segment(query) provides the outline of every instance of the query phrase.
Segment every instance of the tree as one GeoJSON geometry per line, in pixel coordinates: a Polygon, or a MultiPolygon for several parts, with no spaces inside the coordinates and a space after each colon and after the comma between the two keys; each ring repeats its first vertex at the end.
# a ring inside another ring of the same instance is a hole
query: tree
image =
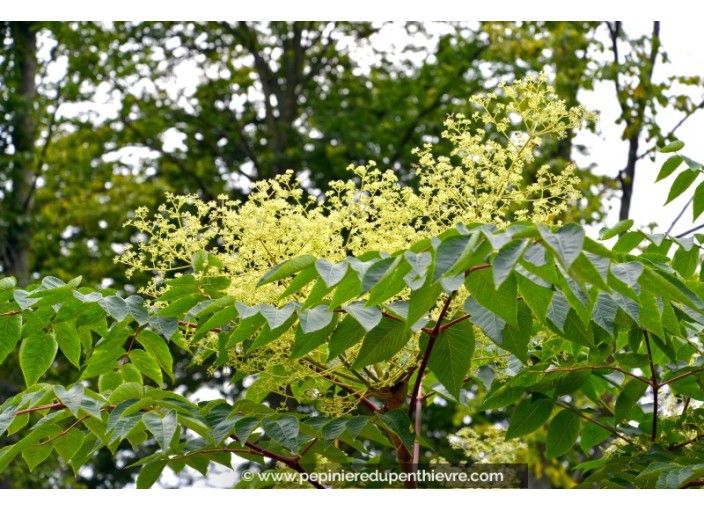
{"type": "MultiPolygon", "coordinates": [[[[557,90],[573,107],[580,91],[617,75],[622,83],[642,59],[613,68],[603,65],[600,50],[606,26],[591,22],[448,24],[411,24],[395,27],[409,42],[401,49],[379,47],[373,36],[389,27],[365,23],[125,23],[105,24],[69,22],[26,25],[38,44],[29,52],[14,35],[22,25],[3,24],[4,40],[0,57],[5,87],[0,101],[5,117],[0,128],[7,171],[1,175],[8,189],[17,189],[14,210],[6,210],[4,274],[15,274],[22,285],[49,272],[67,280],[78,271],[90,284],[106,283],[131,292],[145,281],[129,282],[111,260],[132,240],[121,227],[127,211],[143,206],[155,210],[165,192],[198,194],[206,201],[224,193],[233,198],[243,198],[253,183],[292,169],[305,178],[309,190],[328,190],[328,181],[344,177],[348,162],[359,164],[371,157],[397,172],[402,180],[415,187],[411,148],[427,142],[443,143],[440,126],[450,112],[468,112],[468,97],[503,80],[518,79],[531,72],[548,69],[555,73],[557,90]],[[19,152],[13,145],[13,122],[23,125],[23,115],[35,126],[19,152]],[[36,63],[35,80],[21,81],[22,61],[36,63]],[[196,83],[178,88],[184,69],[199,70],[196,83]],[[368,62],[355,56],[361,50],[369,52],[368,62]],[[96,110],[91,101],[110,105],[96,110]]],[[[579,167],[576,171],[585,184],[584,205],[571,212],[577,220],[599,221],[604,213],[602,196],[614,183],[579,167]]],[[[535,156],[558,172],[581,148],[572,146],[572,134],[543,146],[535,156]]],[[[694,107],[681,96],[665,98],[663,85],[646,89],[648,133],[657,129],[654,106],[664,100],[688,113],[694,107]]]]}
{"type": "MultiPolygon", "coordinates": [[[[165,275],[147,285],[144,296],[119,297],[112,291],[80,287],[80,278],[65,282],[52,277],[20,290],[12,277],[0,281],[1,361],[17,349],[27,388],[0,406],[0,431],[30,429],[21,440],[0,450],[0,470],[8,468],[21,453],[30,468],[55,455],[76,471],[101,448],[113,451],[123,441],[156,449],[139,460],[138,488],[152,486],[166,467],[180,473],[187,465],[205,474],[211,462],[230,466],[232,454],[261,465],[262,473],[239,486],[297,485],[274,475],[269,459],[315,488],[326,486],[312,475],[364,463],[363,469],[387,469],[392,457],[405,487],[417,487],[414,475],[430,455],[421,414],[443,407],[473,405],[470,397],[482,395],[477,418],[490,409],[512,409],[506,437],[490,426],[485,433],[496,453],[512,451],[548,421],[546,458],[570,455],[579,436],[585,456],[598,447],[594,457],[580,464],[583,486],[687,487],[700,485],[704,470],[698,462],[702,422],[694,401],[702,401],[699,330],[704,323],[701,283],[696,273],[701,240],[631,231],[632,220],[601,231],[601,241],[622,235],[612,249],[586,236],[578,224],[549,225],[575,196],[573,170],[526,184],[520,179],[545,136],[562,136],[594,115],[558,100],[541,78],[529,77],[492,95],[474,98],[484,113],[446,120],[446,138],[457,150],[441,157],[432,146],[418,151],[420,192],[399,186],[392,172],[381,173],[371,165],[353,168],[359,182],[333,182],[326,201],[309,200],[290,174],[260,183],[247,202],[204,202],[193,196],[173,197],[154,220],[140,210],[133,225],[151,232],[151,240],[121,257],[136,270],[157,269],[165,275]],[[219,400],[198,405],[162,385],[175,374],[169,343],[193,353],[194,363],[209,363],[214,371],[231,371],[234,380],[251,379],[244,396],[232,404],[219,400]],[[59,352],[78,369],[78,381],[60,386],[39,382],[59,352]],[[273,389],[295,401],[295,410],[270,408],[263,402],[273,389]],[[500,145],[484,130],[489,124],[506,138],[500,145]],[[508,216],[506,206],[520,203],[517,222],[508,216]],[[653,406],[642,403],[650,392],[653,406]]],[[[477,430],[455,431],[456,445],[475,462],[477,430]]],[[[502,462],[519,462],[522,456],[502,453],[502,462]]],[[[679,143],[664,147],[666,154],[681,150],[679,143]]]]}

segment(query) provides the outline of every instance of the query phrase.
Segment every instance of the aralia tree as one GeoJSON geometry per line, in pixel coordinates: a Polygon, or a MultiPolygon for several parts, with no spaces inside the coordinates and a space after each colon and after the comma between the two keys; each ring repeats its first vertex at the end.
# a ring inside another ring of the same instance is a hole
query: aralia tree
{"type": "MultiPolygon", "coordinates": [[[[231,466],[233,454],[262,466],[309,474],[326,468],[385,467],[391,454],[399,471],[411,475],[421,463],[444,460],[433,452],[420,416],[431,406],[474,406],[477,418],[494,409],[512,409],[506,433],[494,426],[487,435],[504,462],[526,461],[513,446],[547,424],[546,458],[568,455],[579,445],[589,458],[580,464],[583,487],[687,487],[701,485],[704,469],[700,459],[702,380],[700,331],[704,325],[704,287],[697,274],[702,237],[678,238],[631,230],[632,220],[601,231],[600,240],[589,239],[580,225],[554,223],[578,196],[578,184],[569,166],[557,175],[539,167],[537,183],[524,185],[521,176],[545,137],[562,135],[595,116],[581,107],[567,108],[539,76],[502,86],[499,93],[474,98],[480,109],[474,116],[448,118],[445,135],[455,148],[449,156],[437,156],[430,145],[417,151],[419,192],[400,185],[392,172],[381,173],[373,164],[352,169],[355,180],[333,183],[325,201],[309,198],[289,174],[261,183],[245,203],[221,200],[205,203],[192,196],[171,198],[154,219],[141,210],[131,225],[149,234],[149,240],[118,258],[133,271],[154,271],[157,276],[139,294],[126,297],[51,278],[21,290],[10,277],[0,281],[0,363],[16,348],[27,388],[0,406],[0,432],[28,432],[18,441],[0,450],[0,471],[22,456],[31,469],[54,454],[76,471],[101,448],[113,451],[124,441],[153,450],[139,461],[138,487],[151,487],[167,467],[178,473],[188,466],[206,475],[212,462],[231,466]],[[173,390],[174,368],[169,342],[192,354],[194,361],[248,382],[246,393],[236,401],[191,402],[173,390]],[[75,382],[61,387],[40,382],[59,352],[77,369],[75,382]],[[280,392],[300,407],[272,409],[264,401],[271,392],[280,392]],[[486,136],[491,127],[504,142],[486,136]],[[610,249],[603,241],[621,236],[610,249]]],[[[453,443],[475,463],[471,429],[456,432],[453,443]]],[[[693,161],[686,172],[673,193],[683,193],[703,169],[693,161]]],[[[267,480],[257,477],[238,486],[264,486],[267,480]]],[[[678,142],[662,150],[670,153],[683,148],[678,142]]]]}

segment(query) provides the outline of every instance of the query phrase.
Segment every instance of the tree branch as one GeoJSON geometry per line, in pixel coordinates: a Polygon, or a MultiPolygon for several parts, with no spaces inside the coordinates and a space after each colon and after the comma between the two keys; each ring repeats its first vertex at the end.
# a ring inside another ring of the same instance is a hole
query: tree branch
{"type": "Polygon", "coordinates": [[[627,437],[615,430],[593,419],[566,405],[559,402],[554,403],[559,407],[561,407],[570,411],[581,417],[581,418],[609,431],[616,436],[633,446],[638,447],[638,445],[627,437]]]}

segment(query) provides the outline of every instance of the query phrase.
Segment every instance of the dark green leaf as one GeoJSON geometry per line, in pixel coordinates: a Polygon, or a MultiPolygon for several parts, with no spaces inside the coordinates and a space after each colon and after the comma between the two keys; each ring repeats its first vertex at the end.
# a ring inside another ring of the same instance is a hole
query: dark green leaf
{"type": "Polygon", "coordinates": [[[149,463],[143,466],[138,475],[136,485],[138,489],[149,489],[157,482],[167,464],[167,461],[157,460],[157,461],[149,463]]]}
{"type": "Polygon", "coordinates": [[[297,273],[314,265],[317,259],[311,255],[301,255],[277,265],[264,275],[257,284],[257,287],[269,283],[279,280],[297,273]]]}
{"type": "Polygon", "coordinates": [[[576,414],[571,411],[564,409],[557,414],[551,421],[548,431],[546,446],[546,458],[552,459],[563,455],[571,450],[577,441],[581,427],[581,418],[576,414]]]}
{"type": "Polygon", "coordinates": [[[382,311],[376,306],[365,307],[365,303],[361,301],[348,304],[342,308],[346,311],[360,323],[364,328],[368,332],[372,330],[378,325],[382,318],[382,311]]]}
{"type": "Polygon", "coordinates": [[[547,421],[551,414],[553,406],[552,402],[545,398],[540,398],[533,400],[530,398],[526,398],[519,403],[512,415],[506,437],[507,440],[519,437],[523,437],[536,430],[547,421]]]}
{"type": "Polygon", "coordinates": [[[564,267],[568,269],[577,258],[581,252],[583,247],[585,234],[583,229],[580,225],[573,223],[568,223],[559,228],[555,233],[551,232],[547,227],[541,226],[538,227],[544,242],[553,249],[564,267]]]}
{"type": "Polygon", "coordinates": [[[273,440],[280,444],[293,453],[298,453],[299,446],[298,442],[299,424],[297,417],[287,415],[279,417],[276,419],[264,418],[262,421],[262,426],[267,435],[273,440]]]}
{"type": "Polygon", "coordinates": [[[154,436],[162,450],[167,451],[176,432],[178,425],[177,413],[173,410],[169,410],[163,417],[155,412],[150,412],[146,413],[142,416],[142,420],[147,428],[154,436]]]}
{"type": "Polygon", "coordinates": [[[499,251],[492,261],[493,274],[495,286],[498,289],[509,276],[523,254],[529,242],[527,239],[515,239],[504,245],[499,251]]]}
{"type": "Polygon", "coordinates": [[[404,446],[409,452],[413,451],[413,445],[415,440],[415,436],[410,430],[411,424],[406,412],[401,409],[395,409],[382,414],[376,412],[376,416],[380,419],[383,426],[397,436],[398,436],[404,446]]]}
{"type": "Polygon", "coordinates": [[[465,281],[465,286],[475,300],[483,307],[499,316],[508,323],[514,326],[518,326],[517,319],[517,297],[516,280],[514,276],[510,275],[499,289],[495,289],[492,268],[486,268],[486,269],[476,270],[470,273],[465,281]]]}
{"type": "Polygon", "coordinates": [[[315,263],[316,270],[328,287],[333,287],[342,281],[348,269],[348,262],[345,261],[335,264],[323,259],[319,259],[315,263]]]}
{"type": "Polygon", "coordinates": [[[617,398],[615,406],[615,420],[617,424],[627,419],[630,414],[633,407],[645,393],[648,386],[643,382],[637,379],[631,379],[623,388],[617,398]]]}
{"type": "Polygon", "coordinates": [[[163,385],[163,378],[161,370],[156,359],[145,351],[140,349],[132,349],[129,354],[130,359],[143,375],[153,380],[161,388],[163,385]]]}
{"type": "Polygon", "coordinates": [[[21,336],[22,320],[22,315],[6,315],[1,317],[0,318],[0,364],[4,361],[11,352],[13,352],[21,336]]]}
{"type": "Polygon", "coordinates": [[[23,340],[20,349],[20,364],[25,380],[27,387],[31,386],[36,383],[39,379],[51,366],[54,360],[58,350],[58,344],[55,339],[54,330],[40,331],[29,337],[23,340]]]}
{"type": "Polygon", "coordinates": [[[367,334],[361,347],[358,356],[353,365],[353,368],[361,368],[380,361],[387,361],[402,348],[407,343],[411,336],[411,331],[407,328],[405,323],[393,320],[385,317],[381,321],[377,327],[367,334]]]}
{"type": "Polygon", "coordinates": [[[458,399],[463,382],[469,371],[475,346],[475,341],[473,328],[469,321],[465,320],[445,329],[436,339],[427,365],[451,395],[458,399]]]}

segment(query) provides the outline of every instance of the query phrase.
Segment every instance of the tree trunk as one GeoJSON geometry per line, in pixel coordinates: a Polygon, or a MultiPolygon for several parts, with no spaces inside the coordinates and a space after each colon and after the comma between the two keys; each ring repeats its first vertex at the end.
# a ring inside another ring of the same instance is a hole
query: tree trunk
{"type": "Polygon", "coordinates": [[[11,138],[14,151],[10,173],[12,188],[7,205],[6,215],[8,224],[3,247],[3,257],[4,273],[16,277],[20,286],[26,286],[29,281],[29,256],[30,250],[33,197],[35,174],[35,144],[37,127],[34,112],[36,89],[37,61],[36,57],[37,43],[35,27],[32,22],[14,22],[9,24],[13,42],[12,51],[15,91],[10,91],[10,103],[12,115],[11,130],[11,138]]]}

